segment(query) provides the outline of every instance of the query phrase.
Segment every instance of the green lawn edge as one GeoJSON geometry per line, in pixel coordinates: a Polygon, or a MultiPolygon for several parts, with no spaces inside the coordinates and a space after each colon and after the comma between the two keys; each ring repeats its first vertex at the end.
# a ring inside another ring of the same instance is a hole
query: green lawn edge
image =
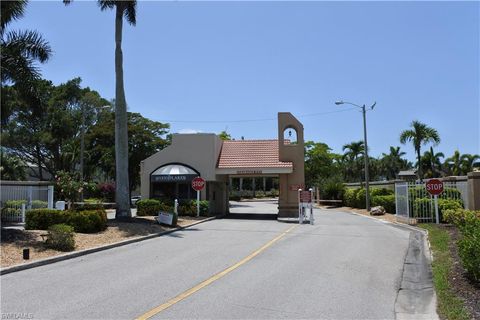
{"type": "Polygon", "coordinates": [[[449,248],[449,244],[452,240],[448,232],[433,224],[421,224],[418,226],[428,231],[428,236],[433,256],[432,266],[433,276],[433,280],[437,297],[438,309],[437,311],[442,319],[455,320],[466,320],[471,319],[462,299],[455,295],[455,294],[451,289],[451,285],[449,281],[450,277],[449,275],[453,262],[449,248]]]}

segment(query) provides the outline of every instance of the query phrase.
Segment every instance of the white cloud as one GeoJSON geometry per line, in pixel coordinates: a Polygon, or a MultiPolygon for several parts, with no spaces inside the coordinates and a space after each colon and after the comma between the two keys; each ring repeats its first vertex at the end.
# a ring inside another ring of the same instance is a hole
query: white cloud
{"type": "Polygon", "coordinates": [[[191,134],[200,133],[203,131],[189,128],[184,128],[186,129],[181,129],[177,132],[180,134],[191,134]]]}

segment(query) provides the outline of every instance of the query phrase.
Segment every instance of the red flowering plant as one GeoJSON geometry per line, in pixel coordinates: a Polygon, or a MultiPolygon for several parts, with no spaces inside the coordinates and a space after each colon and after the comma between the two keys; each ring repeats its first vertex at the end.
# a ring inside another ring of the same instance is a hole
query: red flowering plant
{"type": "Polygon", "coordinates": [[[59,192],[60,196],[67,201],[69,209],[72,203],[78,199],[80,194],[83,190],[83,186],[79,180],[78,174],[64,171],[58,171],[55,177],[56,183],[56,187],[59,192]]]}
{"type": "Polygon", "coordinates": [[[115,197],[115,183],[113,182],[102,182],[104,183],[99,183],[97,187],[102,197],[105,201],[109,201],[113,202],[115,197]]]}

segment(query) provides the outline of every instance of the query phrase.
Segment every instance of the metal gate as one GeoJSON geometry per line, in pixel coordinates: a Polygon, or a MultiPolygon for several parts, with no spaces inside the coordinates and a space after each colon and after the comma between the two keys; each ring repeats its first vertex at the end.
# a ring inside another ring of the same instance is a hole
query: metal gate
{"type": "MultiPolygon", "coordinates": [[[[395,186],[396,212],[397,219],[412,224],[426,222],[431,222],[435,221],[435,216],[434,197],[429,194],[425,188],[425,182],[397,182],[395,186]]],[[[468,207],[468,196],[467,181],[446,181],[444,184],[444,192],[438,196],[439,202],[443,200],[453,200],[465,208],[468,207]]]]}

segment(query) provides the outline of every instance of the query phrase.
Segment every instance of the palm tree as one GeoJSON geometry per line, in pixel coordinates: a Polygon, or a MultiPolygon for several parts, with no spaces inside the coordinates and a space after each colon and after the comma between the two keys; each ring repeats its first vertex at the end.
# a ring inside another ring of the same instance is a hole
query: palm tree
{"type": "Polygon", "coordinates": [[[433,147],[430,147],[430,150],[425,152],[423,156],[422,157],[422,163],[425,174],[426,177],[431,178],[440,176],[442,172],[442,163],[440,159],[445,157],[443,153],[442,152],[434,153],[433,147]]]}
{"type": "Polygon", "coordinates": [[[412,129],[406,130],[401,133],[400,137],[400,141],[403,145],[408,141],[412,142],[417,155],[418,166],[418,170],[417,172],[419,179],[423,179],[422,171],[421,150],[421,146],[426,144],[432,142],[436,144],[440,143],[440,137],[436,129],[429,127],[425,124],[418,121],[413,121],[411,124],[412,129]]]}
{"type": "Polygon", "coordinates": [[[346,151],[343,156],[348,158],[351,160],[357,160],[358,157],[364,153],[364,142],[362,141],[358,141],[356,142],[352,142],[349,144],[345,144],[341,150],[346,151]]]}
{"type": "Polygon", "coordinates": [[[364,154],[365,149],[364,148],[364,142],[362,141],[358,141],[356,142],[352,142],[343,146],[342,150],[345,151],[344,156],[343,154],[343,159],[348,161],[350,164],[350,166],[354,168],[354,172],[352,172],[352,176],[357,176],[357,173],[360,177],[359,181],[362,181],[362,171],[359,167],[359,162],[358,160],[360,156],[364,154]]]}
{"type": "MultiPolygon", "coordinates": [[[[128,142],[127,119],[127,105],[125,95],[123,76],[123,59],[122,46],[123,20],[124,16],[129,25],[136,25],[136,0],[125,0],[121,1],[109,0],[98,0],[98,4],[101,10],[116,9],[115,24],[115,72],[116,76],[115,113],[115,150],[116,172],[116,218],[131,218],[129,192],[128,169],[128,142]]],[[[69,4],[72,0],[64,0],[64,4],[69,4]]]]}
{"type": "Polygon", "coordinates": [[[461,175],[462,173],[462,167],[463,157],[458,150],[456,150],[453,155],[445,160],[445,164],[447,165],[449,169],[449,173],[450,173],[455,176],[461,175]]]}
{"type": "Polygon", "coordinates": [[[390,146],[390,153],[388,154],[382,153],[383,158],[382,159],[383,168],[386,174],[387,178],[395,178],[397,174],[401,169],[405,168],[405,160],[401,158],[407,153],[400,151],[400,147],[396,147],[390,146]]]}
{"type": "Polygon", "coordinates": [[[480,166],[480,162],[477,161],[480,160],[480,155],[474,154],[475,155],[469,154],[464,154],[462,157],[462,168],[463,174],[467,174],[469,172],[473,171],[473,168],[476,167],[480,166]]]}
{"type": "Polygon", "coordinates": [[[9,181],[18,180],[26,180],[26,170],[27,166],[25,164],[19,157],[7,153],[0,147],[0,176],[1,180],[11,180],[9,181]]]}
{"type": "Polygon", "coordinates": [[[8,24],[20,18],[24,15],[25,9],[28,1],[23,0],[17,1],[1,1],[1,23],[0,27],[1,57],[1,78],[2,86],[8,82],[16,84],[27,89],[31,80],[37,79],[40,75],[38,69],[35,64],[36,61],[43,63],[49,59],[52,51],[47,41],[37,32],[32,30],[15,31],[6,31],[8,24]]]}

